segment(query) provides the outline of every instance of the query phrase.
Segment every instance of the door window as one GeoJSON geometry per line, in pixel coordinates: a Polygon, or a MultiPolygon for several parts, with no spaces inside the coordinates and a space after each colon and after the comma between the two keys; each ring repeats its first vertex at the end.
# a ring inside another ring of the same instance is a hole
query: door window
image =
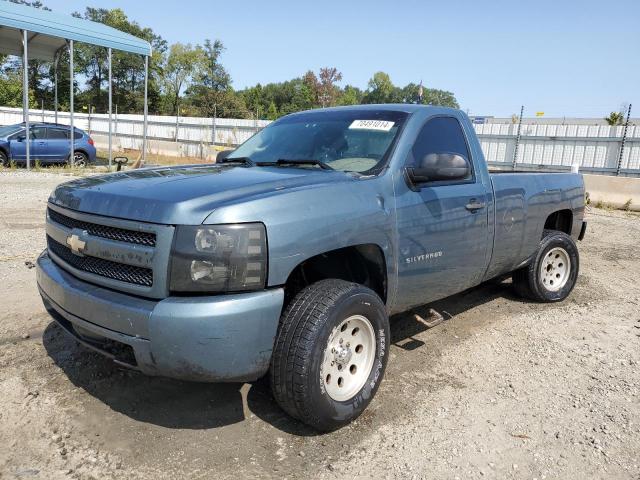
{"type": "Polygon", "coordinates": [[[31,127],[30,130],[30,135],[32,140],[42,140],[46,139],[46,128],[44,127],[31,127]]]}
{"type": "Polygon", "coordinates": [[[473,165],[471,161],[468,146],[461,126],[458,120],[452,117],[443,117],[430,118],[424,126],[418,136],[414,144],[408,160],[408,166],[418,166],[419,162],[426,156],[430,154],[453,153],[461,156],[469,161],[471,168],[470,174],[466,179],[458,180],[452,183],[462,183],[467,182],[473,178],[473,165]]]}
{"type": "Polygon", "coordinates": [[[65,130],[60,128],[49,128],[48,133],[48,138],[51,140],[68,140],[68,131],[65,130]]]}

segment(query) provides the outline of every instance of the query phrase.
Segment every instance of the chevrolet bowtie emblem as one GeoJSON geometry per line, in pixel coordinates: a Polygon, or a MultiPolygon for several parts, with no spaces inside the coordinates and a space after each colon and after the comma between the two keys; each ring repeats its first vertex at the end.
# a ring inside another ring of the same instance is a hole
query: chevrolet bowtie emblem
{"type": "Polygon", "coordinates": [[[70,248],[72,252],[77,255],[82,256],[82,250],[86,247],[86,242],[81,239],[77,234],[73,234],[66,238],[66,243],[70,248]]]}

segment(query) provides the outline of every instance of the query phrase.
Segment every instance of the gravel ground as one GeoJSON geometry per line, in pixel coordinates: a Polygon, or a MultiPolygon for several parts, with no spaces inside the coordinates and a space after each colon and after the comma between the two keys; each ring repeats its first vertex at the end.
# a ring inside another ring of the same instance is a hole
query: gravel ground
{"type": "Polygon", "coordinates": [[[32,263],[44,245],[44,210],[50,189],[67,178],[56,174],[0,171],[0,280],[6,287],[0,318],[0,478],[128,478],[137,479],[270,477],[275,478],[518,478],[616,478],[640,480],[640,246],[640,216],[622,212],[590,211],[588,236],[580,245],[582,265],[578,284],[570,298],[561,304],[545,305],[523,302],[512,294],[509,283],[489,283],[437,303],[434,307],[449,320],[429,331],[409,313],[393,318],[390,366],[377,396],[363,416],[350,426],[332,434],[319,435],[285,416],[273,401],[265,384],[208,385],[146,377],[117,367],[75,343],[54,325],[39,302],[32,263]]]}

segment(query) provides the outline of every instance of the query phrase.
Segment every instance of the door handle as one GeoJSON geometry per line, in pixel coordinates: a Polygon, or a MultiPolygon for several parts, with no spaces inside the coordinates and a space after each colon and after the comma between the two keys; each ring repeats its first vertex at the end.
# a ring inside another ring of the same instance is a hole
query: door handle
{"type": "Polygon", "coordinates": [[[471,199],[469,203],[465,205],[465,208],[471,212],[474,213],[478,210],[479,210],[485,207],[485,203],[481,202],[478,202],[477,199],[471,199]]]}

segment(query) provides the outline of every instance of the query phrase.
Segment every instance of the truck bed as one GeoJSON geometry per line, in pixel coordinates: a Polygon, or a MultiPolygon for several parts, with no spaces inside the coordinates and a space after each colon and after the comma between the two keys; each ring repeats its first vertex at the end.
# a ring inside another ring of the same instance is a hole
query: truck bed
{"type": "Polygon", "coordinates": [[[495,231],[492,258],[486,277],[490,278],[501,273],[513,270],[530,257],[538,246],[545,222],[550,212],[566,209],[572,217],[571,233],[576,239],[579,234],[584,206],[584,184],[581,174],[561,172],[552,173],[531,171],[525,172],[502,171],[489,173],[495,197],[495,231]],[[577,216],[570,212],[578,212],[577,216]]]}

